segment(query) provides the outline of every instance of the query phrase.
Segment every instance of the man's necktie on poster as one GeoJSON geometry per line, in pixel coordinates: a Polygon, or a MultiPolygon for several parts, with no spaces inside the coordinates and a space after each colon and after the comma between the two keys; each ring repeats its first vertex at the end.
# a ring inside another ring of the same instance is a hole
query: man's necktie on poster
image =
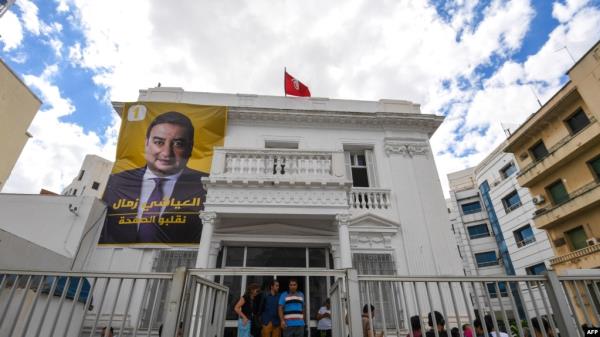
{"type": "Polygon", "coordinates": [[[151,206],[154,201],[154,206],[146,208],[142,214],[142,218],[145,218],[154,216],[155,221],[151,223],[140,223],[138,230],[138,238],[139,242],[156,242],[160,228],[158,223],[162,206],[160,202],[163,198],[162,186],[166,178],[152,178],[155,184],[154,188],[146,204],[151,206]]]}

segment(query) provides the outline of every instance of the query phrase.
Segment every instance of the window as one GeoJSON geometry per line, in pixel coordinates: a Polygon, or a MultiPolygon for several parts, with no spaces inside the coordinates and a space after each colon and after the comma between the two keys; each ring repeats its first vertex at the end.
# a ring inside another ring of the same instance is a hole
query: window
{"type": "Polygon", "coordinates": [[[486,283],[487,288],[489,294],[491,298],[497,298],[497,289],[501,292],[500,293],[501,297],[507,297],[508,295],[505,282],[499,282],[497,283],[498,287],[496,288],[496,283],[492,282],[490,283],[486,283]]]}
{"type": "Polygon", "coordinates": [[[500,171],[500,173],[503,179],[505,179],[509,177],[514,173],[517,171],[515,164],[512,162],[509,163],[509,164],[503,167],[500,171]]]}
{"type": "Polygon", "coordinates": [[[528,244],[532,243],[536,241],[534,234],[530,225],[529,224],[527,225],[522,227],[513,232],[516,240],[517,247],[522,247],[528,244]]]}
{"type": "Polygon", "coordinates": [[[497,256],[495,251],[490,251],[488,252],[476,253],[475,256],[477,267],[486,267],[496,265],[498,265],[498,261],[497,256]]]}
{"type": "Polygon", "coordinates": [[[566,237],[567,237],[573,251],[581,249],[587,247],[587,242],[586,242],[588,238],[583,227],[581,226],[580,226],[566,232],[565,233],[566,237]]]}
{"type": "Polygon", "coordinates": [[[79,175],[78,177],[78,181],[81,181],[84,175],[85,171],[86,170],[81,170],[79,175]]]}
{"type": "Polygon", "coordinates": [[[521,202],[518,194],[516,190],[515,190],[509,194],[502,199],[502,202],[506,213],[509,213],[515,209],[521,206],[521,202]]]}
{"type": "Polygon", "coordinates": [[[463,215],[473,214],[476,213],[481,212],[481,205],[479,201],[475,201],[477,202],[473,202],[462,204],[461,206],[462,212],[463,210],[463,215]]]}
{"type": "Polygon", "coordinates": [[[588,162],[588,163],[593,173],[596,180],[600,181],[600,156],[599,156],[588,162]]]}
{"type": "Polygon", "coordinates": [[[526,271],[527,275],[540,275],[544,272],[547,271],[546,265],[544,263],[540,263],[526,268],[526,271]]]}
{"type": "Polygon", "coordinates": [[[490,236],[489,230],[487,224],[478,224],[480,225],[471,226],[467,227],[468,234],[470,239],[475,239],[483,237],[487,237],[490,236]]]}
{"type": "MultiPolygon", "coordinates": [[[[396,275],[396,266],[393,258],[391,254],[363,253],[354,253],[352,257],[352,262],[353,266],[357,271],[359,275],[396,275]]],[[[386,312],[395,312],[393,308],[402,308],[400,299],[394,295],[397,289],[393,289],[394,286],[391,282],[386,284],[382,284],[379,288],[374,286],[366,287],[366,284],[359,284],[359,293],[361,297],[361,303],[368,303],[367,292],[369,292],[370,300],[377,309],[383,307],[386,312]]],[[[382,326],[383,322],[380,316],[375,315],[374,321],[374,325],[382,326]]],[[[395,323],[393,319],[386,320],[387,328],[395,329],[395,323]]]]}
{"type": "Polygon", "coordinates": [[[541,160],[549,154],[543,142],[544,141],[540,141],[533,146],[532,146],[529,150],[534,159],[537,161],[541,160]]]}
{"type": "Polygon", "coordinates": [[[572,116],[565,120],[565,122],[568,126],[571,132],[571,134],[575,134],[577,133],[586,127],[590,123],[589,119],[585,113],[580,107],[572,116]]]}
{"type": "Polygon", "coordinates": [[[265,143],[265,148],[284,149],[297,149],[299,148],[299,144],[298,142],[288,141],[280,141],[266,140],[265,143]]]}
{"type": "Polygon", "coordinates": [[[72,193],[72,195],[75,195],[73,196],[77,195],[77,189],[74,189],[72,193]]]}
{"type": "Polygon", "coordinates": [[[559,180],[554,183],[550,185],[546,188],[547,191],[550,195],[553,202],[556,205],[563,203],[569,200],[569,196],[562,181],[563,180],[559,180]]]}
{"type": "Polygon", "coordinates": [[[100,185],[100,183],[95,181],[92,183],[92,187],[90,187],[94,190],[98,190],[100,185]]]}
{"type": "Polygon", "coordinates": [[[376,179],[375,169],[373,155],[373,150],[366,150],[348,151],[345,153],[346,159],[346,163],[347,175],[352,178],[353,183],[353,187],[374,187],[378,186],[376,179]]]}

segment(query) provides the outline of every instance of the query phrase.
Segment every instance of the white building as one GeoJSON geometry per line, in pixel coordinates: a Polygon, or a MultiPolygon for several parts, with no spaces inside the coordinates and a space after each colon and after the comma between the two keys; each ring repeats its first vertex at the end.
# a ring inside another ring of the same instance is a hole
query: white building
{"type": "MultiPolygon", "coordinates": [[[[437,275],[461,275],[460,259],[448,223],[444,199],[428,140],[442,122],[443,117],[421,114],[418,104],[395,100],[363,101],[186,92],[180,88],[162,88],[141,90],[139,101],[173,102],[228,106],[227,133],[223,148],[215,148],[210,175],[204,180],[207,191],[203,221],[202,238],[198,248],[146,249],[133,246],[120,248],[98,247],[87,263],[87,270],[126,271],[171,271],[178,265],[201,268],[282,267],[305,269],[313,267],[335,269],[354,267],[364,274],[437,275]],[[290,170],[281,175],[255,169],[269,156],[283,157],[290,170]]],[[[329,285],[324,278],[307,278],[300,281],[307,295],[313,315],[326,296],[329,285]]],[[[272,276],[251,275],[222,278],[235,300],[247,282],[263,282],[272,276]]],[[[232,319],[227,326],[236,325],[232,319]]]]}
{"type": "Polygon", "coordinates": [[[63,195],[86,196],[93,196],[101,199],[113,166],[113,162],[110,161],[96,155],[91,155],[87,154],[81,168],[78,174],[69,185],[64,188],[61,194],[63,195]]]}
{"type": "MultiPolygon", "coordinates": [[[[501,144],[477,166],[453,173],[448,174],[450,189],[450,197],[448,204],[451,226],[458,243],[466,275],[488,276],[495,275],[537,275],[547,270],[548,261],[553,255],[546,233],[532,226],[532,219],[535,208],[529,190],[519,187],[515,176],[516,170],[513,155],[502,152],[505,144],[501,144]]],[[[488,296],[496,302],[499,294],[506,306],[511,305],[506,285],[499,283],[498,288],[492,283],[488,283],[487,294],[480,293],[480,300],[486,301],[488,296]]],[[[528,291],[523,290],[523,305],[530,308],[531,298],[528,291]]],[[[539,307],[543,307],[537,291],[534,295],[539,307]]],[[[500,310],[499,303],[492,303],[495,310],[500,310]]]]}

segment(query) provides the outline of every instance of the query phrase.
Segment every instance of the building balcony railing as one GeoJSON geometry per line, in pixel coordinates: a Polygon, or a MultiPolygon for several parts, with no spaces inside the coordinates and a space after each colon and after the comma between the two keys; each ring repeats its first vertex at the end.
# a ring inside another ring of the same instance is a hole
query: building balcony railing
{"type": "Polygon", "coordinates": [[[215,148],[214,153],[210,179],[243,180],[305,182],[335,182],[342,183],[346,182],[344,156],[343,151],[309,151],[289,149],[250,149],[228,148],[215,148]]]}
{"type": "Polygon", "coordinates": [[[387,209],[391,207],[391,191],[388,189],[364,188],[354,187],[350,192],[348,197],[350,209],[371,209],[375,210],[382,209],[387,209]]]}
{"type": "Polygon", "coordinates": [[[569,194],[567,200],[559,204],[554,205],[550,207],[543,208],[536,210],[533,218],[536,226],[541,229],[546,228],[575,214],[586,209],[587,209],[600,202],[600,182],[594,181],[569,194]]]}
{"type": "Polygon", "coordinates": [[[565,137],[548,149],[548,154],[542,158],[534,161],[526,166],[518,172],[516,177],[518,182],[521,186],[528,187],[534,183],[542,173],[549,173],[551,169],[565,162],[575,154],[587,148],[581,144],[591,144],[592,140],[600,135],[600,123],[597,123],[596,119],[592,116],[589,124],[577,133],[565,137]]]}
{"type": "Polygon", "coordinates": [[[575,251],[567,254],[556,257],[550,259],[550,265],[554,265],[571,261],[571,260],[583,257],[600,251],[600,243],[598,244],[592,245],[575,251]]]}

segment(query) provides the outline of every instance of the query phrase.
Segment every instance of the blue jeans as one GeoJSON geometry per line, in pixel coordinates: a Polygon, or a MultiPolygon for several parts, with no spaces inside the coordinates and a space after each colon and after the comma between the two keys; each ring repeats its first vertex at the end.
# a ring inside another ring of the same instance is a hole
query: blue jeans
{"type": "Polygon", "coordinates": [[[245,326],[243,323],[243,319],[238,319],[238,328],[237,337],[251,337],[251,332],[250,334],[252,323],[249,319],[245,326]]]}
{"type": "Polygon", "coordinates": [[[293,327],[289,327],[289,326],[284,329],[283,330],[283,337],[304,337],[304,326],[293,327]]]}

